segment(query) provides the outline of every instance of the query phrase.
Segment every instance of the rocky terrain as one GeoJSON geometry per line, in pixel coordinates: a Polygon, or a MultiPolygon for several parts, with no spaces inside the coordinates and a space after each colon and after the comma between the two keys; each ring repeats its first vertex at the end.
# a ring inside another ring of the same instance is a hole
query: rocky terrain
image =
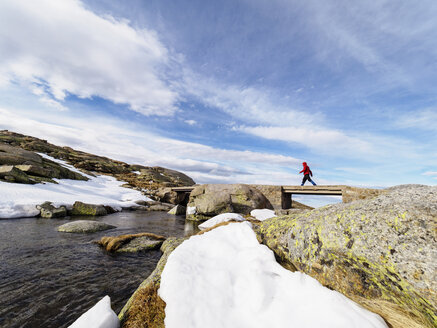
{"type": "Polygon", "coordinates": [[[10,182],[27,183],[35,183],[43,181],[54,182],[52,178],[87,179],[83,176],[69,170],[52,161],[44,158],[36,153],[46,154],[56,159],[63,160],[85,173],[91,174],[95,173],[112,176],[119,180],[127,182],[126,187],[134,188],[147,191],[148,195],[156,195],[157,199],[169,192],[165,187],[190,186],[196,184],[191,178],[181,172],[160,167],[151,167],[140,165],[132,165],[122,162],[76,150],[69,147],[64,147],[53,145],[44,140],[8,131],[3,129],[0,133],[0,179],[10,182]]]}
{"type": "Polygon", "coordinates": [[[347,203],[332,205],[306,212],[272,219],[263,222],[257,230],[259,240],[273,250],[283,266],[293,271],[298,270],[310,275],[329,288],[339,291],[370,310],[379,314],[394,327],[435,327],[437,323],[437,260],[436,242],[437,238],[437,187],[414,185],[406,185],[386,189],[384,193],[376,197],[347,203]]]}

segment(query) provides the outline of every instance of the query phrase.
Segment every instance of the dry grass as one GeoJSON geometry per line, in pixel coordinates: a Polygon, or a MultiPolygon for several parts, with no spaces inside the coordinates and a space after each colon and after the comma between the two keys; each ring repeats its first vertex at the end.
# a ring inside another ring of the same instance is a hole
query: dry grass
{"type": "Polygon", "coordinates": [[[110,252],[114,252],[116,251],[121,247],[130,241],[135,238],[142,237],[148,237],[152,239],[159,240],[163,240],[167,239],[163,236],[158,235],[151,233],[139,233],[137,234],[129,234],[117,236],[106,236],[102,237],[100,241],[96,242],[101,246],[104,247],[106,251],[110,252]]]}
{"type": "Polygon", "coordinates": [[[156,284],[150,284],[150,285],[138,291],[137,294],[130,307],[121,326],[123,328],[164,328],[165,309],[166,303],[159,297],[158,292],[159,286],[156,284]]]}
{"type": "Polygon", "coordinates": [[[417,315],[414,313],[403,308],[396,304],[386,301],[378,299],[369,300],[362,297],[357,297],[352,299],[358,303],[365,308],[370,311],[380,315],[386,322],[390,328],[431,328],[434,326],[421,314],[417,315]]]}

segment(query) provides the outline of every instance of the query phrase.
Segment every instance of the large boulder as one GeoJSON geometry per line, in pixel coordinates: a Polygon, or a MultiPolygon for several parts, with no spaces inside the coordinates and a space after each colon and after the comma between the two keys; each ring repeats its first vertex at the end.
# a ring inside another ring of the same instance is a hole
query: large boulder
{"type": "Polygon", "coordinates": [[[77,201],[73,204],[73,208],[71,214],[71,215],[78,216],[98,216],[107,215],[108,213],[106,208],[102,205],[89,204],[78,201],[77,201]]]}
{"type": "Polygon", "coordinates": [[[62,225],[57,228],[58,232],[77,233],[90,233],[116,228],[115,226],[107,224],[103,222],[94,221],[88,220],[78,220],[76,221],[70,222],[62,225]]]}
{"type": "Polygon", "coordinates": [[[259,239],[276,253],[277,257],[285,267],[307,273],[329,288],[337,290],[370,310],[379,314],[393,327],[437,327],[437,251],[436,247],[437,197],[437,187],[414,185],[406,185],[388,189],[382,194],[372,199],[361,200],[345,204],[336,204],[311,211],[272,219],[263,222],[257,231],[259,239]]]}
{"type": "Polygon", "coordinates": [[[223,213],[232,213],[248,214],[254,209],[262,209],[264,208],[273,209],[272,205],[262,193],[256,189],[247,185],[241,184],[207,184],[196,186],[190,195],[189,202],[187,206],[186,218],[189,220],[198,221],[206,220],[216,215],[223,213]]]}

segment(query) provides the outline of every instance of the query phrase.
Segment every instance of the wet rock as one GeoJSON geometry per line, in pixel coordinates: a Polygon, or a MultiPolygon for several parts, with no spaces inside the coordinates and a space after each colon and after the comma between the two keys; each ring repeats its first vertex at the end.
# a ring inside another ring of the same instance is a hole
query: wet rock
{"type": "Polygon", "coordinates": [[[151,250],[155,249],[160,247],[166,238],[162,236],[151,233],[140,233],[136,234],[131,234],[116,236],[106,236],[101,238],[97,243],[104,248],[109,252],[127,252],[132,253],[151,250]]]}
{"type": "Polygon", "coordinates": [[[39,210],[40,210],[40,216],[43,218],[54,218],[63,217],[67,216],[67,208],[64,206],[57,207],[53,206],[51,202],[46,202],[44,203],[35,207],[39,210]]]}
{"type": "Polygon", "coordinates": [[[101,205],[89,204],[77,201],[73,204],[71,215],[76,216],[98,216],[107,215],[108,213],[105,207],[106,206],[101,205]]]}
{"type": "Polygon", "coordinates": [[[158,204],[153,204],[148,207],[148,210],[151,211],[166,211],[166,212],[172,209],[173,207],[173,205],[172,204],[160,203],[156,203],[158,204]]]}
{"type": "Polygon", "coordinates": [[[256,189],[247,185],[241,184],[217,184],[211,185],[207,184],[196,186],[192,192],[191,191],[189,202],[187,206],[187,219],[197,221],[206,220],[216,215],[224,213],[233,213],[248,214],[254,209],[262,209],[264,208],[273,209],[272,205],[262,193],[256,189]]]}
{"type": "Polygon", "coordinates": [[[186,212],[186,207],[185,207],[181,205],[175,205],[169,212],[168,210],[168,214],[177,215],[184,215],[186,212]]]}
{"type": "Polygon", "coordinates": [[[435,248],[437,236],[437,187],[414,185],[406,185],[387,189],[377,197],[344,204],[336,204],[313,210],[273,219],[263,222],[256,230],[260,241],[270,247],[285,267],[307,273],[329,288],[337,290],[370,310],[379,314],[394,327],[407,327],[413,321],[420,326],[432,327],[437,326],[437,278],[437,253],[435,248]]]}
{"type": "Polygon", "coordinates": [[[62,225],[57,228],[58,232],[77,233],[90,233],[116,228],[115,226],[107,224],[103,222],[94,221],[88,220],[78,220],[76,221],[70,222],[62,225]]]}

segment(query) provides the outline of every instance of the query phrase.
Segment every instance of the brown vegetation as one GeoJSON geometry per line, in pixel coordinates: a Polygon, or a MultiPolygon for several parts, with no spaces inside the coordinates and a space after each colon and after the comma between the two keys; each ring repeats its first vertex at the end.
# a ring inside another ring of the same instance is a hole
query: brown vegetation
{"type": "Polygon", "coordinates": [[[103,247],[106,251],[111,252],[115,252],[121,247],[132,240],[132,239],[140,237],[149,237],[150,239],[159,240],[164,240],[167,238],[166,237],[158,235],[151,233],[139,233],[135,234],[129,234],[117,236],[106,236],[102,237],[100,241],[96,243],[103,247]]]}
{"type": "Polygon", "coordinates": [[[164,328],[165,309],[166,303],[159,297],[158,293],[159,285],[154,283],[138,291],[136,297],[133,301],[125,319],[122,324],[122,328],[164,328]]]}

